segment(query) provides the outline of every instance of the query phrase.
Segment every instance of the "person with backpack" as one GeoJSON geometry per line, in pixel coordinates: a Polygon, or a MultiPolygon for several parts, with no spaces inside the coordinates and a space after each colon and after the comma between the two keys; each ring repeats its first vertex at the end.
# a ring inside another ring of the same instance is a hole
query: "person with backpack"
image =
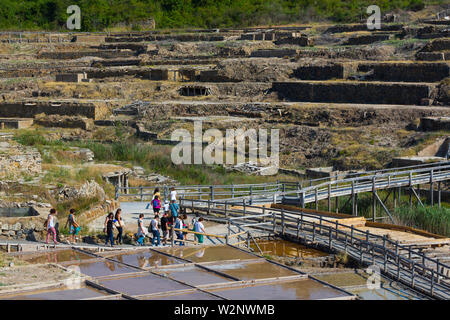
{"type": "Polygon", "coordinates": [[[152,203],[152,202],[157,195],[160,200],[161,197],[160,193],[159,188],[155,188],[152,199],[153,200],[149,202],[151,203],[148,203],[145,209],[148,210],[146,209],[150,209],[149,208],[152,203]]]}
{"type": "MultiPolygon", "coordinates": [[[[200,233],[206,233],[203,223],[202,224],[203,219],[201,216],[196,222],[194,226],[194,231],[200,233]]],[[[195,234],[196,237],[198,241],[198,243],[203,244],[203,234],[195,234]]]]}
{"type": "Polygon", "coordinates": [[[105,246],[107,246],[109,241],[111,247],[115,246],[114,245],[114,238],[113,234],[114,224],[114,214],[111,212],[110,212],[107,217],[105,221],[105,227],[104,231],[106,232],[106,237],[105,246]]]}
{"type": "Polygon", "coordinates": [[[145,239],[146,233],[143,223],[144,214],[141,213],[139,216],[138,223],[138,229],[136,235],[137,241],[137,245],[141,245],[142,246],[144,245],[143,240],[145,239]]]}
{"type": "Polygon", "coordinates": [[[152,241],[152,245],[155,246],[155,240],[157,240],[157,242],[156,246],[158,246],[160,245],[160,241],[159,224],[159,216],[157,215],[156,214],[153,220],[152,218],[149,228],[151,230],[153,237],[152,241]]]}
{"type": "Polygon", "coordinates": [[[155,195],[154,199],[152,201],[153,212],[157,215],[159,215],[159,213],[161,206],[161,202],[158,195],[155,195]]]}
{"type": "Polygon", "coordinates": [[[51,233],[53,237],[53,241],[55,245],[58,244],[56,237],[55,221],[55,217],[53,217],[57,214],[56,209],[52,208],[50,211],[50,213],[47,218],[46,222],[44,223],[44,227],[45,225],[47,231],[46,244],[50,243],[49,242],[49,239],[51,233]]]}
{"type": "Polygon", "coordinates": [[[76,243],[77,236],[81,228],[80,227],[76,221],[75,216],[75,209],[71,208],[69,212],[71,212],[70,213],[66,222],[65,227],[66,228],[68,224],[69,226],[69,239],[68,243],[70,244],[71,242],[76,243]]]}

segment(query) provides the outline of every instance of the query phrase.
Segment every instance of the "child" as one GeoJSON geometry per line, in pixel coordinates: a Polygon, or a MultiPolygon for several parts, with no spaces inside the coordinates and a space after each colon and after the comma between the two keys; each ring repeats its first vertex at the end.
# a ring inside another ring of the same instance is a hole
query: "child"
{"type": "MultiPolygon", "coordinates": [[[[201,216],[197,221],[194,226],[194,231],[200,233],[206,233],[203,223],[202,224],[203,219],[201,216]]],[[[203,242],[203,234],[195,234],[196,237],[198,241],[198,243],[202,244],[203,242]]]]}
{"type": "Polygon", "coordinates": [[[155,195],[154,199],[152,201],[153,212],[156,214],[154,215],[158,215],[161,207],[161,202],[158,195],[155,195]]]}
{"type": "Polygon", "coordinates": [[[45,224],[46,224],[47,234],[46,242],[48,245],[50,234],[54,235],[53,236],[53,238],[54,244],[58,244],[56,237],[56,233],[54,217],[56,214],[56,209],[52,208],[50,211],[50,214],[49,214],[45,224]]]}

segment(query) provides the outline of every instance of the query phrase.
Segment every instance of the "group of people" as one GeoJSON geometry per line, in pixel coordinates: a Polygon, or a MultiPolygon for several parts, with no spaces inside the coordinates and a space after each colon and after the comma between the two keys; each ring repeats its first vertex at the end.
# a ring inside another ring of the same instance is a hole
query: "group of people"
{"type": "MultiPolygon", "coordinates": [[[[185,214],[181,215],[179,213],[179,206],[176,199],[177,193],[173,187],[170,189],[169,200],[165,200],[164,205],[161,204],[161,197],[159,189],[157,187],[154,191],[152,199],[146,207],[147,210],[151,205],[154,215],[148,227],[148,233],[146,231],[144,225],[144,215],[142,212],[139,216],[138,223],[138,229],[136,235],[136,239],[137,245],[144,245],[143,242],[147,234],[152,234],[152,246],[166,245],[169,237],[172,237],[171,229],[173,228],[176,236],[176,241],[174,238],[174,243],[183,246],[186,239],[187,233],[182,229],[193,230],[200,233],[205,233],[205,229],[202,222],[204,218],[194,219],[191,224],[187,224],[187,217],[185,214]],[[160,217],[161,213],[160,212],[163,208],[162,216],[160,217]]],[[[195,234],[199,243],[203,243],[203,234],[195,234]]]]}
{"type": "MultiPolygon", "coordinates": [[[[137,245],[143,246],[145,237],[151,234],[153,246],[167,245],[167,240],[175,234],[174,244],[184,245],[187,237],[187,230],[194,231],[198,243],[203,243],[205,230],[202,217],[192,219],[191,223],[187,222],[188,217],[184,214],[180,215],[180,208],[176,199],[177,193],[173,186],[170,190],[169,200],[165,200],[164,204],[161,203],[161,197],[158,187],[154,191],[152,199],[146,208],[152,207],[154,216],[147,228],[144,225],[144,214],[141,213],[137,221],[137,232],[135,235],[137,245]],[[170,232],[173,228],[174,233],[170,232]]],[[[123,244],[123,234],[125,222],[121,216],[122,210],[119,208],[116,213],[110,212],[107,216],[104,222],[104,232],[106,235],[105,247],[109,244],[111,246],[123,244]],[[117,236],[114,238],[114,229],[117,230],[117,236]]],[[[70,209],[68,217],[65,226],[69,228],[69,238],[68,243],[76,243],[81,228],[76,220],[75,213],[75,209],[70,209]]],[[[58,245],[55,217],[57,213],[56,209],[52,208],[48,217],[44,224],[47,230],[47,237],[46,241],[47,245],[52,234],[54,243],[58,245]]]]}
{"type": "MultiPolygon", "coordinates": [[[[76,243],[78,239],[78,235],[81,229],[81,227],[76,220],[75,213],[75,209],[69,209],[69,214],[65,224],[65,228],[69,227],[69,238],[67,242],[70,244],[71,242],[76,243]]],[[[57,239],[57,223],[56,218],[57,212],[55,208],[52,208],[45,222],[44,221],[44,226],[47,231],[46,243],[48,244],[50,236],[52,236],[54,244],[58,244],[57,239]]]]}
{"type": "MultiPolygon", "coordinates": [[[[146,209],[152,207],[154,215],[148,226],[144,226],[144,214],[140,213],[137,222],[137,232],[134,234],[137,246],[143,246],[145,237],[151,236],[153,246],[166,245],[168,239],[172,237],[171,229],[174,228],[174,233],[176,236],[176,241],[174,238],[174,244],[184,245],[187,234],[183,229],[192,230],[200,234],[195,234],[198,243],[203,243],[203,234],[199,233],[205,233],[205,228],[202,222],[204,218],[193,219],[191,224],[187,223],[187,218],[186,214],[180,215],[180,209],[176,199],[177,195],[176,191],[172,186],[169,196],[170,201],[166,199],[162,205],[160,192],[158,188],[154,189],[152,200],[147,204],[146,209]]],[[[106,234],[106,240],[105,245],[114,246],[114,243],[119,244],[123,244],[123,235],[124,221],[121,216],[121,209],[117,209],[115,216],[111,211],[106,218],[104,225],[104,231],[106,234]],[[117,229],[118,233],[114,241],[114,229],[117,229]]]]}

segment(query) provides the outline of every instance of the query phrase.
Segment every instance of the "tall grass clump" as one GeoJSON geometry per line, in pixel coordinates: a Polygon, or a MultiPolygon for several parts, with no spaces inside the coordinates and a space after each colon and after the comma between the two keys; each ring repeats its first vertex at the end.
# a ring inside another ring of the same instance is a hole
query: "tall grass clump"
{"type": "Polygon", "coordinates": [[[425,230],[429,232],[445,236],[450,236],[450,208],[440,207],[442,208],[428,206],[422,207],[413,207],[405,206],[397,208],[394,212],[394,219],[396,223],[416,228],[425,230]]]}

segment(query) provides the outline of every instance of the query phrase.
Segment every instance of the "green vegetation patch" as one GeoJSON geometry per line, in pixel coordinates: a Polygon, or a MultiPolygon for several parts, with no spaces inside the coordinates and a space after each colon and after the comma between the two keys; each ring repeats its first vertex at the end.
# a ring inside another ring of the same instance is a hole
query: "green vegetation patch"
{"type": "Polygon", "coordinates": [[[336,22],[359,22],[362,17],[366,16],[366,8],[370,5],[379,5],[382,11],[388,11],[396,9],[419,10],[424,8],[424,0],[326,0],[321,1],[309,0],[196,0],[189,1],[181,0],[98,0],[94,1],[76,0],[2,0],[0,6],[0,27],[12,29],[32,29],[59,30],[63,29],[69,14],[65,13],[69,5],[77,5],[81,8],[82,22],[82,31],[98,31],[114,27],[120,24],[126,24],[134,30],[143,29],[138,22],[153,18],[158,28],[204,27],[208,28],[282,24],[329,20],[336,22]]]}

